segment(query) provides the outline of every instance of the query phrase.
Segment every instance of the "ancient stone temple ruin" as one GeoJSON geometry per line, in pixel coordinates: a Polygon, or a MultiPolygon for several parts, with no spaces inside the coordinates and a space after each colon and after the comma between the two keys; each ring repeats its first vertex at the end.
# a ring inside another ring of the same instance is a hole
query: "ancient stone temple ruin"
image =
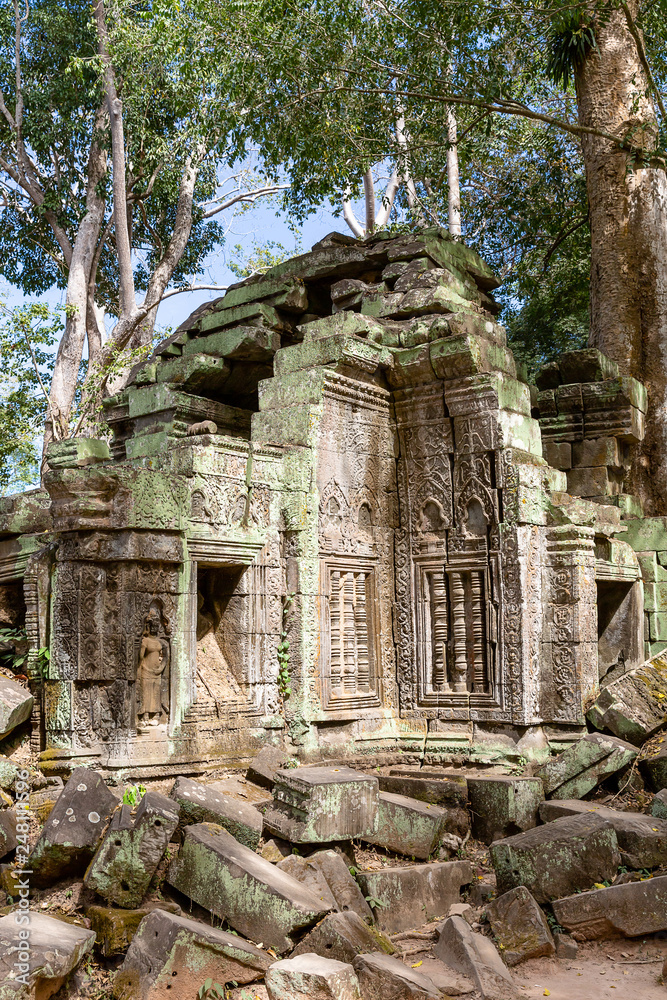
{"type": "Polygon", "coordinates": [[[583,734],[586,714],[601,693],[666,645],[667,619],[657,602],[667,555],[663,519],[646,519],[623,483],[644,424],[646,391],[595,350],[572,352],[540,373],[540,389],[525,382],[508,348],[492,292],[499,282],[477,255],[436,228],[410,235],[378,235],[363,242],[333,234],[307,253],[233,286],[223,297],[199,309],[130,376],[127,386],[105,404],[110,440],[74,439],[51,445],[43,490],[0,501],[0,582],[4,620],[26,625],[32,649],[33,739],[43,769],[63,772],[78,764],[135,775],[194,773],[221,762],[241,761],[266,743],[282,744],[303,760],[338,759],[388,750],[418,752],[428,761],[542,755],[583,734]]]}

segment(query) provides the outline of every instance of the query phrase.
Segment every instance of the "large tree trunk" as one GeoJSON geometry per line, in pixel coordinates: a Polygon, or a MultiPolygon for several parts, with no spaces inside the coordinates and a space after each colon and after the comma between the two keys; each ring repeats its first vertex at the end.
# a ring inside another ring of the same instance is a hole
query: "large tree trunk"
{"type": "MultiPolygon", "coordinates": [[[[618,362],[621,373],[635,376],[647,385],[649,398],[646,437],[631,476],[631,489],[642,499],[646,513],[667,514],[667,176],[663,167],[644,156],[638,159],[610,141],[589,135],[582,138],[590,212],[592,246],[590,299],[591,305],[590,344],[618,362]]],[[[657,122],[640,56],[622,8],[610,12],[596,30],[598,52],[591,50],[575,75],[580,123],[623,137],[649,154],[655,143],[657,122]]],[[[628,9],[631,16],[636,14],[638,0],[629,0],[628,9]]]]}

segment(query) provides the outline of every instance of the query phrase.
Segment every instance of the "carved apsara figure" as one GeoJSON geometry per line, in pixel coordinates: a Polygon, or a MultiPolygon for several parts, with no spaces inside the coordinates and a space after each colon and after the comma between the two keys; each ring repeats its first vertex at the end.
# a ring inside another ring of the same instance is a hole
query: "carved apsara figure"
{"type": "Polygon", "coordinates": [[[149,615],[146,621],[146,630],[141,642],[137,681],[139,726],[142,730],[148,726],[158,726],[162,711],[162,699],[161,695],[162,679],[168,660],[168,643],[159,637],[159,618],[155,615],[149,615]]]}

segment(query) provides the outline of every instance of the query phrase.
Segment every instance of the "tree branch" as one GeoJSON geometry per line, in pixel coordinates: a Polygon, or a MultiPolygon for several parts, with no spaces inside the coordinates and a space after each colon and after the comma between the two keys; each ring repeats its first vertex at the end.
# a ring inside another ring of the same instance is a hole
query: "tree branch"
{"type": "Polygon", "coordinates": [[[343,212],[344,219],[350,229],[355,237],[362,239],[365,235],[363,227],[357,219],[352,208],[350,198],[351,190],[348,185],[342,200],[343,212]]]}
{"type": "Polygon", "coordinates": [[[620,0],[620,5],[624,13],[629,30],[635,42],[639,58],[647,77],[650,88],[653,90],[663,122],[667,122],[667,116],[661,95],[654,78],[648,61],[641,36],[627,3],[626,0],[620,0]]]}
{"type": "Polygon", "coordinates": [[[365,200],[365,234],[368,235],[374,231],[375,225],[375,197],[373,177],[371,169],[368,169],[363,176],[363,181],[365,200]]]}
{"type": "Polygon", "coordinates": [[[192,284],[187,286],[173,289],[166,292],[162,295],[161,302],[162,302],[171,297],[186,292],[194,292],[202,290],[206,290],[227,291],[229,286],[224,286],[213,284],[192,284]]]}
{"type": "Polygon", "coordinates": [[[588,222],[588,214],[580,219],[574,224],[566,230],[561,232],[553,243],[543,259],[543,272],[546,271],[549,260],[559,245],[567,239],[571,235],[588,222]]]}
{"type": "Polygon", "coordinates": [[[97,0],[95,11],[98,36],[98,51],[104,66],[104,84],[106,100],[110,123],[112,154],[112,181],[114,226],[119,268],[119,312],[121,316],[132,316],[136,309],[136,304],[127,213],[127,205],[123,119],[122,103],[117,93],[114,73],[109,53],[108,35],[105,18],[104,0],[97,0]]]}
{"type": "Polygon", "coordinates": [[[240,202],[246,202],[253,204],[259,197],[270,195],[289,188],[289,185],[273,185],[253,190],[253,191],[242,193],[229,198],[218,206],[204,213],[202,218],[207,219],[227,209],[240,202]]]}

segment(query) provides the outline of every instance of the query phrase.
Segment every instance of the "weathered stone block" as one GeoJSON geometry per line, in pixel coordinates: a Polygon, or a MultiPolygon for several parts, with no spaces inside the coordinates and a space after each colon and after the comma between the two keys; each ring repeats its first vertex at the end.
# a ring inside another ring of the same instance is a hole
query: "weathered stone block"
{"type": "Polygon", "coordinates": [[[0,788],[7,791],[12,789],[18,773],[18,767],[7,757],[0,755],[0,788]]]}
{"type": "Polygon", "coordinates": [[[491,846],[490,855],[496,873],[498,892],[503,893],[520,885],[525,885],[540,905],[614,877],[620,863],[620,855],[615,831],[610,823],[596,815],[588,813],[580,816],[566,817],[509,838],[498,841],[491,846]]]}
{"type": "Polygon", "coordinates": [[[265,977],[265,983],[270,1000],[360,1000],[359,984],[354,970],[351,965],[333,960],[323,958],[315,954],[302,954],[296,957],[282,960],[273,964],[268,970],[265,977]]]}
{"type": "Polygon", "coordinates": [[[28,865],[33,871],[32,882],[37,887],[43,887],[68,876],[82,874],[91,860],[111,814],[119,802],[106,786],[100,775],[93,771],[76,767],[54,806],[29,858],[28,865]]]}
{"type": "Polygon", "coordinates": [[[396,794],[439,806],[446,811],[443,827],[443,831],[463,838],[471,825],[467,807],[468,803],[467,782],[465,778],[450,778],[446,779],[424,778],[392,772],[390,775],[378,775],[380,791],[396,794]]]}
{"type": "Polygon", "coordinates": [[[432,980],[418,970],[408,967],[398,959],[383,954],[372,953],[360,955],[354,959],[353,966],[358,977],[363,1000],[418,1000],[439,1000],[442,996],[441,992],[432,980]]]}
{"type": "Polygon", "coordinates": [[[17,923],[15,912],[0,918],[0,1000],[27,1000],[30,996],[45,1000],[60,989],[69,973],[75,969],[86,955],[92,952],[95,939],[93,931],[32,910],[28,927],[17,923]],[[17,980],[19,974],[23,977],[23,984],[17,980]],[[25,936],[26,929],[30,935],[25,936]]]}
{"type": "Polygon", "coordinates": [[[637,869],[651,868],[661,865],[667,857],[667,822],[639,813],[622,811],[589,802],[577,800],[560,800],[556,799],[543,803],[540,808],[540,817],[544,823],[548,823],[565,816],[593,813],[610,822],[616,833],[621,855],[621,864],[637,869]]]}
{"type": "Polygon", "coordinates": [[[667,746],[643,758],[640,763],[640,770],[652,789],[658,791],[667,788],[667,746]]]}
{"type": "Polygon", "coordinates": [[[17,819],[15,809],[4,809],[0,811],[0,858],[4,857],[16,848],[18,842],[16,838],[16,831],[17,819]]]}
{"type": "Polygon", "coordinates": [[[178,856],[171,864],[167,878],[169,883],[252,940],[260,941],[279,952],[290,950],[295,945],[295,935],[320,919],[328,910],[317,897],[299,882],[236,841],[228,832],[212,823],[185,827],[183,843],[178,856]]]}
{"type": "Polygon", "coordinates": [[[313,895],[318,899],[322,908],[329,910],[337,910],[336,902],[322,874],[316,867],[309,865],[308,860],[300,855],[289,855],[275,865],[280,871],[285,873],[300,883],[313,895]]]}
{"type": "Polygon", "coordinates": [[[44,787],[31,792],[29,798],[30,811],[41,823],[45,823],[62,792],[64,787],[62,779],[59,777],[48,778],[49,783],[44,787]]]}
{"type": "Polygon", "coordinates": [[[616,378],[619,372],[618,364],[595,348],[586,348],[584,349],[564,352],[559,358],[558,363],[562,380],[565,383],[597,382],[616,378]]]}
{"type": "Polygon", "coordinates": [[[447,919],[441,929],[440,936],[433,949],[434,955],[457,971],[461,972],[472,980],[484,1000],[518,1000],[520,994],[503,962],[490,939],[474,932],[463,918],[455,916],[447,919]]]}
{"type": "Polygon", "coordinates": [[[391,934],[412,928],[446,914],[453,903],[460,902],[460,888],[472,881],[472,870],[468,861],[456,861],[427,864],[401,868],[386,868],[378,871],[358,872],[357,879],[365,897],[369,897],[376,902],[374,906],[376,923],[381,930],[391,934]]]}
{"type": "Polygon", "coordinates": [[[353,911],[341,913],[332,913],[325,917],[313,930],[309,931],[292,953],[292,956],[307,953],[314,953],[324,957],[351,964],[356,956],[363,953],[380,951],[389,954],[394,954],[395,949],[390,940],[377,929],[368,925],[353,911]]]}
{"type": "Polygon", "coordinates": [[[472,828],[474,836],[487,844],[513,833],[529,829],[536,825],[539,805],[544,798],[544,791],[539,778],[490,775],[488,776],[476,776],[468,778],[468,790],[472,815],[472,828]]]}
{"type": "Polygon", "coordinates": [[[276,747],[266,746],[261,749],[257,756],[253,758],[246,772],[247,779],[263,787],[273,790],[276,772],[283,767],[289,758],[284,751],[276,747]]]}
{"type": "Polygon", "coordinates": [[[170,793],[170,798],[174,800],[181,812],[181,825],[209,822],[218,824],[224,828],[241,843],[252,849],[256,849],[261,838],[263,825],[261,813],[252,805],[223,794],[211,787],[185,777],[178,777],[170,793]]]}
{"type": "Polygon", "coordinates": [[[543,444],[543,451],[544,457],[548,464],[554,468],[566,471],[570,470],[572,466],[572,446],[570,442],[559,442],[545,441],[543,444]]]}
{"type": "Polygon", "coordinates": [[[352,876],[345,860],[336,850],[322,850],[313,853],[307,858],[308,865],[317,871],[325,881],[334,900],[337,909],[342,912],[354,912],[363,920],[369,924],[373,924],[373,914],[360,889],[358,884],[352,876]]]}
{"type": "Polygon", "coordinates": [[[597,786],[601,781],[625,767],[636,758],[636,750],[629,744],[605,734],[589,733],[567,750],[547,762],[536,771],[536,776],[541,779],[547,796],[560,799],[581,798],[597,786]]]}
{"type": "Polygon", "coordinates": [[[588,719],[597,729],[608,729],[621,739],[640,746],[667,723],[667,654],[661,653],[639,667],[629,671],[621,677],[603,688],[597,700],[587,714],[588,719]]]}
{"type": "Polygon", "coordinates": [[[655,817],[661,819],[667,819],[667,788],[664,788],[655,795],[652,801],[650,809],[650,814],[655,817]]]}
{"type": "Polygon", "coordinates": [[[587,497],[612,495],[621,492],[622,486],[622,480],[610,473],[607,466],[593,468],[573,468],[567,472],[568,492],[575,496],[587,497]]]}
{"type": "Polygon", "coordinates": [[[587,439],[581,442],[575,442],[572,446],[573,464],[579,467],[587,467],[592,468],[606,466],[619,469],[623,464],[624,456],[621,443],[614,437],[602,437],[595,439],[587,439]]]}
{"type": "Polygon", "coordinates": [[[576,940],[591,940],[616,936],[620,934],[631,937],[667,930],[667,875],[656,878],[633,882],[580,893],[553,902],[554,914],[558,922],[569,931],[576,940]]]}
{"type": "Polygon", "coordinates": [[[129,910],[95,905],[87,907],[85,913],[96,936],[95,943],[101,954],[107,957],[124,954],[127,950],[143,918],[157,908],[180,916],[182,910],[178,904],[165,901],[149,903],[139,909],[129,910]]]}
{"type": "Polygon", "coordinates": [[[380,792],[379,800],[377,829],[375,833],[364,838],[367,842],[375,844],[404,855],[427,859],[438,849],[447,819],[447,812],[438,806],[416,800],[405,796],[387,792],[380,792]]]}
{"type": "Polygon", "coordinates": [[[0,739],[5,737],[17,727],[29,719],[32,709],[34,699],[28,690],[20,684],[1,676],[0,681],[0,739]]]}
{"type": "Polygon", "coordinates": [[[523,886],[518,886],[486,904],[486,912],[497,944],[507,965],[512,966],[531,958],[553,955],[555,948],[553,938],[544,914],[528,890],[523,886]]]}
{"type": "Polygon", "coordinates": [[[155,910],[143,919],[133,938],[126,956],[114,980],[113,995],[119,1000],[160,1000],[166,996],[174,1000],[193,1000],[207,978],[222,984],[231,981],[243,984],[260,979],[274,960],[265,952],[240,937],[183,916],[168,913],[163,910],[155,910]]]}
{"type": "Polygon", "coordinates": [[[276,774],[273,805],[268,808],[264,817],[264,825],[270,832],[296,843],[348,840],[373,834],[376,828],[379,794],[377,777],[356,772],[349,768],[305,767],[291,770],[279,770],[276,774]]]}
{"type": "Polygon", "coordinates": [[[84,879],[86,886],[93,889],[107,901],[128,909],[135,908],[139,906],[149,886],[150,882],[178,824],[179,810],[178,804],[158,792],[147,792],[143,797],[134,814],[128,805],[123,805],[114,815],[105,836],[87,870],[84,879]]]}

